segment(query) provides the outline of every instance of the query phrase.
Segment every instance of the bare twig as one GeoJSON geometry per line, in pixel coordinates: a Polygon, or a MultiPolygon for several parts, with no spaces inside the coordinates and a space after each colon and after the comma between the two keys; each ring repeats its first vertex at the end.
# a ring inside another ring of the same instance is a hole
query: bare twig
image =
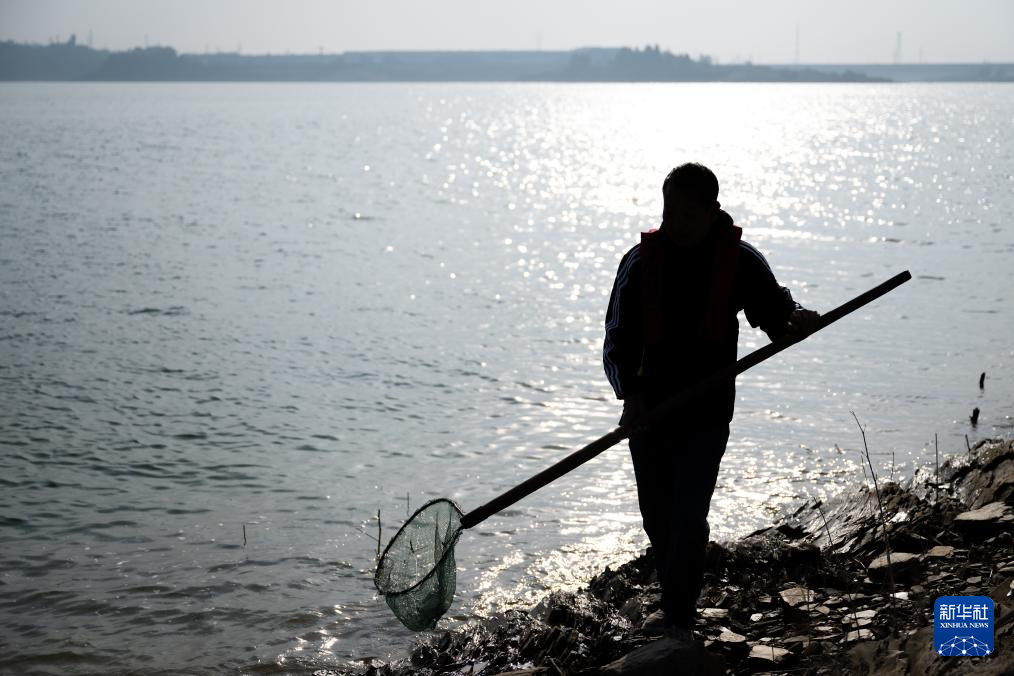
{"type": "Polygon", "coordinates": [[[376,557],[379,561],[381,555],[382,537],[382,532],[381,511],[378,507],[377,516],[377,532],[376,536],[368,532],[361,526],[357,527],[359,531],[368,537],[375,540],[377,545],[377,550],[376,557]]]}
{"type": "Polygon", "coordinates": [[[825,515],[821,507],[819,501],[816,505],[818,511],[822,518],[825,528],[829,543],[829,551],[833,546],[833,539],[832,539],[828,523],[825,515]]]}
{"type": "MultiPolygon", "coordinates": [[[[869,479],[864,462],[863,451],[857,451],[860,458],[859,462],[864,478],[864,488],[866,488],[870,482],[869,479]]],[[[868,490],[864,492],[865,500],[864,509],[869,509],[872,514],[874,510],[871,504],[870,492],[868,490]]]]}
{"type": "Polygon", "coordinates": [[[873,468],[864,429],[858,419],[854,411],[850,410],[860,430],[863,440],[865,455],[868,464],[872,475],[879,508],[884,540],[885,552],[887,562],[888,592],[888,603],[893,616],[893,603],[894,581],[891,560],[891,556],[890,544],[887,527],[887,521],[883,506],[875,471],[873,468]]]}
{"type": "Polygon", "coordinates": [[[357,526],[357,530],[366,536],[376,541],[377,537],[373,534],[367,531],[361,526],[357,526]]]}
{"type": "Polygon", "coordinates": [[[939,458],[938,435],[936,432],[934,435],[935,457],[935,470],[934,493],[936,499],[940,483],[939,474],[939,458]]]}
{"type": "Polygon", "coordinates": [[[242,525],[243,535],[243,546],[246,547],[247,545],[247,539],[246,528],[245,524],[242,525]]]}
{"type": "Polygon", "coordinates": [[[869,477],[868,477],[865,465],[863,462],[863,455],[862,451],[858,451],[860,458],[860,465],[864,478],[864,485],[869,482],[869,477]]]}

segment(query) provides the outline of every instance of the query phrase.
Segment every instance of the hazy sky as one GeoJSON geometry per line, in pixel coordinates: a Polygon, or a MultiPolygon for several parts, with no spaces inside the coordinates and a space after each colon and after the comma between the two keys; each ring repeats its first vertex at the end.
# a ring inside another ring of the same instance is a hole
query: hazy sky
{"type": "Polygon", "coordinates": [[[640,46],[654,43],[673,51],[711,55],[724,62],[748,59],[762,63],[788,63],[795,60],[797,27],[800,62],[893,62],[900,31],[902,62],[947,62],[1014,61],[1014,0],[647,0],[353,0],[0,0],[0,39],[43,43],[75,33],[83,44],[91,31],[94,47],[121,49],[148,44],[170,45],[185,53],[215,50],[263,53],[407,49],[568,49],[584,46],[640,46]]]}

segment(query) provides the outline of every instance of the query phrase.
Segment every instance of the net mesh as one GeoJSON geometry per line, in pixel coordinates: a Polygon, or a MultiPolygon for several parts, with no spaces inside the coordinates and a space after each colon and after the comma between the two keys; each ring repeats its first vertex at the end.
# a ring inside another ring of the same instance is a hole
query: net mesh
{"type": "Polygon", "coordinates": [[[390,542],[379,561],[374,581],[376,587],[398,619],[408,628],[415,631],[431,629],[450,606],[455,591],[456,577],[454,547],[461,531],[462,511],[448,499],[439,499],[427,503],[415,512],[390,542]]]}

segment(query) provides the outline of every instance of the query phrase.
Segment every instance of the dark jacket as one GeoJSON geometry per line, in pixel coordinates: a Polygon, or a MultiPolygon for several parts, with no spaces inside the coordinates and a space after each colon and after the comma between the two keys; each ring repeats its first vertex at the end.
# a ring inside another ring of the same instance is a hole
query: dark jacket
{"type": "MultiPolygon", "coordinates": [[[[663,315],[658,343],[646,345],[642,318],[645,302],[641,287],[642,275],[641,244],[635,245],[621,260],[606,313],[603,357],[606,374],[618,399],[639,393],[651,407],[722,367],[737,359],[738,313],[742,309],[752,327],[761,327],[773,340],[785,333],[788,316],[798,307],[787,288],[779,286],[766,260],[754,247],[744,241],[739,242],[731,293],[719,311],[721,332],[717,338],[704,329],[710,305],[714,300],[711,289],[719,244],[732,226],[732,219],[723,210],[705,240],[691,248],[678,247],[662,234],[662,293],[660,306],[663,315]]],[[[687,405],[674,417],[680,421],[727,423],[732,417],[735,394],[734,383],[730,382],[687,405]]]]}

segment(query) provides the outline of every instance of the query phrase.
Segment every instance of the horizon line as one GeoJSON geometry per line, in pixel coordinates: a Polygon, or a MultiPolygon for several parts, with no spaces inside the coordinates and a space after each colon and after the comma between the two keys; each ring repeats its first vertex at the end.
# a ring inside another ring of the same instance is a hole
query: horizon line
{"type": "MultiPolygon", "coordinates": [[[[41,42],[23,42],[10,38],[2,38],[0,43],[5,42],[26,46],[46,47],[55,46],[73,46],[114,53],[157,48],[170,48],[182,56],[222,56],[271,57],[277,56],[314,57],[341,56],[347,54],[395,54],[399,53],[426,54],[466,54],[470,53],[527,54],[562,54],[587,50],[628,50],[642,51],[647,47],[660,47],[659,45],[629,46],[585,46],[566,49],[521,49],[433,48],[353,49],[342,51],[319,51],[245,52],[240,50],[192,51],[183,51],[169,44],[154,44],[120,48],[98,47],[74,40],[41,42]]],[[[881,61],[757,61],[750,59],[722,61],[710,54],[698,53],[695,59],[709,58],[714,65],[749,65],[787,67],[824,66],[931,66],[954,65],[1014,65],[1014,57],[1009,61],[992,61],[987,59],[972,61],[903,61],[899,62],[881,61]]],[[[665,47],[661,53],[692,56],[688,51],[680,52],[665,47]]]]}

